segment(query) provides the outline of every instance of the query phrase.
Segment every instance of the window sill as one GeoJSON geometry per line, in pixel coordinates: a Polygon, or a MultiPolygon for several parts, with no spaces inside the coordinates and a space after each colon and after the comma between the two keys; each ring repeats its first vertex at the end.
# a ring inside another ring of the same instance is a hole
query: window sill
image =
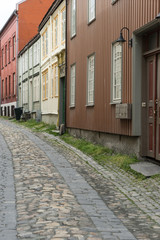
{"type": "Polygon", "coordinates": [[[86,105],[87,109],[89,107],[94,107],[95,106],[94,103],[92,104],[88,104],[86,105]]]}
{"type": "Polygon", "coordinates": [[[75,105],[71,106],[68,107],[71,109],[75,109],[75,105]]]}
{"type": "Polygon", "coordinates": [[[120,101],[115,101],[110,103],[110,105],[122,104],[120,103],[122,103],[121,99],[120,101]]]}
{"type": "Polygon", "coordinates": [[[93,19],[89,21],[88,22],[88,26],[92,24],[96,19],[95,17],[94,19],[93,19]]]}
{"type": "Polygon", "coordinates": [[[49,99],[47,98],[45,99],[43,99],[43,101],[47,101],[49,99]]]}
{"type": "Polygon", "coordinates": [[[75,38],[76,36],[76,32],[74,35],[70,37],[71,40],[75,38]]]}
{"type": "Polygon", "coordinates": [[[113,5],[119,0],[112,0],[111,4],[113,5]]]}

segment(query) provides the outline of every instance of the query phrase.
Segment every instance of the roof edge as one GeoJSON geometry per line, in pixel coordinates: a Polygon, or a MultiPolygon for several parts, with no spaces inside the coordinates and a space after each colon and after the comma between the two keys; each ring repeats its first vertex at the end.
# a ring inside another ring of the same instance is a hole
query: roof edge
{"type": "Polygon", "coordinates": [[[64,0],[55,0],[52,4],[50,8],[49,8],[47,12],[43,18],[40,24],[39,23],[38,31],[40,32],[49,19],[50,17],[58,7],[64,0]]]}
{"type": "Polygon", "coordinates": [[[0,36],[2,33],[9,23],[14,16],[16,17],[17,13],[18,13],[17,10],[14,10],[12,14],[10,16],[7,21],[4,25],[0,31],[0,36]]]}

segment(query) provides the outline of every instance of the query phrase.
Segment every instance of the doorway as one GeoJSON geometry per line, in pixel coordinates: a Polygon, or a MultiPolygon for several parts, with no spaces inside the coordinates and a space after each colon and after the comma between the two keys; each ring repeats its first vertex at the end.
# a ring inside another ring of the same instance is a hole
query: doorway
{"type": "Polygon", "coordinates": [[[152,56],[147,57],[146,60],[146,67],[147,73],[146,77],[147,83],[147,97],[146,108],[147,124],[146,133],[147,131],[146,150],[147,156],[155,159],[160,160],[160,53],[157,53],[152,56]]]}

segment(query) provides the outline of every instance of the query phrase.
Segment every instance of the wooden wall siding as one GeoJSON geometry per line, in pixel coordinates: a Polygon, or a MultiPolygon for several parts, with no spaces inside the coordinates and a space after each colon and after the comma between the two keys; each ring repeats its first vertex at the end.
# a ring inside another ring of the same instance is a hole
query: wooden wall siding
{"type": "MultiPolygon", "coordinates": [[[[111,0],[96,0],[96,20],[88,26],[87,5],[87,0],[77,0],[77,33],[75,38],[70,39],[70,34],[68,34],[67,41],[67,49],[68,53],[67,66],[67,90],[68,94],[67,99],[67,110],[66,121],[67,127],[75,128],[127,135],[132,135],[132,120],[120,120],[115,118],[115,105],[111,105],[111,48],[112,44],[119,36],[121,27],[127,26],[130,30],[130,37],[132,36],[132,32],[154,19],[160,11],[160,0],[120,0],[113,5],[111,4],[111,0]],[[95,107],[86,107],[86,95],[87,73],[87,56],[95,52],[95,107]],[[76,63],[76,104],[75,108],[70,108],[69,105],[70,81],[70,66],[74,63],[76,63]]],[[[123,70],[122,93],[122,103],[132,103],[132,49],[128,47],[127,43],[123,43],[123,70]]],[[[67,23],[68,33],[70,33],[70,0],[68,0],[68,25],[67,23]]],[[[127,31],[123,30],[124,37],[127,38],[127,31]]]]}

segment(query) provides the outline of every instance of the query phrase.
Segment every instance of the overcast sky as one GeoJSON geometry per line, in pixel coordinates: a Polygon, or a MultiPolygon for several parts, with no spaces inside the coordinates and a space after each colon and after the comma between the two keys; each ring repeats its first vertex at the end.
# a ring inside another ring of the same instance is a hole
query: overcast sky
{"type": "Polygon", "coordinates": [[[4,25],[13,12],[16,8],[16,3],[21,1],[19,0],[1,0],[0,13],[0,31],[4,25]]]}

